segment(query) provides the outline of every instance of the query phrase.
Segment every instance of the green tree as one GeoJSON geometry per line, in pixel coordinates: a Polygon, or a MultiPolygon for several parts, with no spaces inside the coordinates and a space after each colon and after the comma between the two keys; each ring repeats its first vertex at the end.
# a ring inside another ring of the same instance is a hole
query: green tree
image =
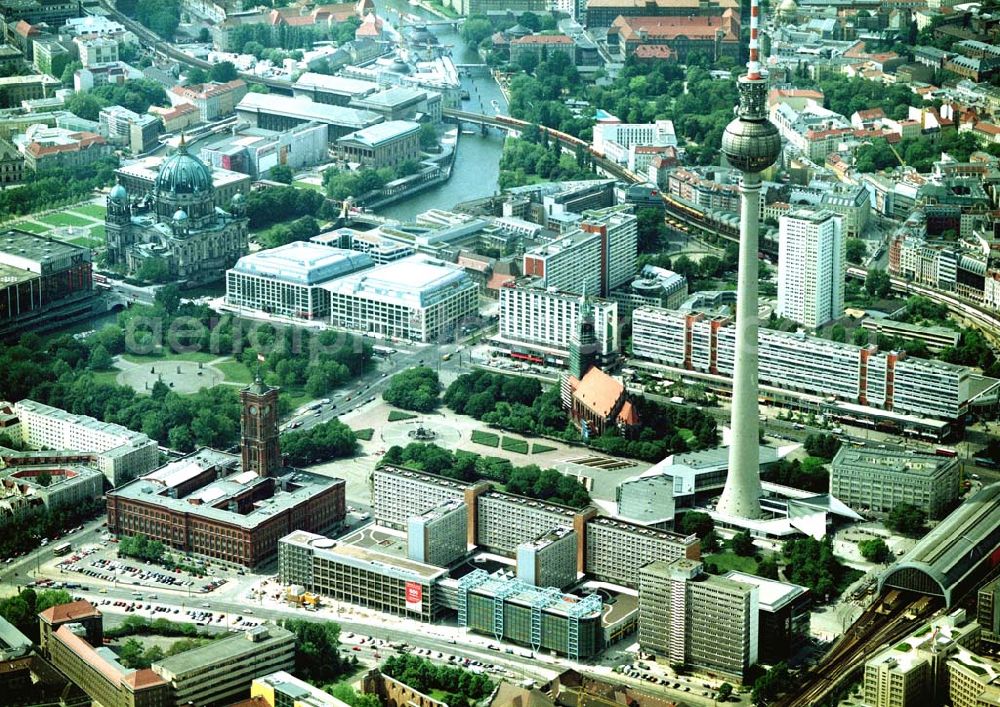
{"type": "Polygon", "coordinates": [[[482,40],[492,35],[494,31],[493,26],[489,19],[481,16],[470,16],[462,26],[460,33],[461,38],[466,42],[468,46],[474,48],[478,47],[482,40]]]}
{"type": "Polygon", "coordinates": [[[524,52],[517,58],[517,66],[523,71],[528,74],[533,73],[538,66],[539,63],[536,55],[530,52],[524,52]]]}
{"type": "Polygon", "coordinates": [[[280,164],[271,168],[268,176],[273,181],[281,182],[285,184],[292,184],[294,177],[294,172],[288,165],[280,164]]]}
{"type": "Polygon", "coordinates": [[[97,345],[91,351],[88,366],[91,370],[98,371],[105,371],[111,369],[114,364],[113,359],[106,348],[101,345],[97,345]]]}
{"type": "Polygon", "coordinates": [[[438,143],[437,131],[432,123],[428,123],[421,124],[419,139],[421,148],[424,150],[428,150],[434,148],[438,143]]]}
{"type": "Polygon", "coordinates": [[[280,440],[282,451],[290,464],[300,466],[314,464],[332,459],[352,456],[357,450],[357,440],[353,431],[336,418],[308,429],[282,433],[280,440]]]}
{"type": "Polygon", "coordinates": [[[48,470],[44,470],[36,477],[35,481],[41,486],[44,487],[48,487],[51,483],[53,478],[51,474],[48,470]]]}
{"type": "Polygon", "coordinates": [[[99,117],[100,110],[106,106],[107,104],[91,92],[75,92],[65,103],[66,110],[84,120],[97,121],[99,117]]]}
{"type": "Polygon", "coordinates": [[[347,672],[348,666],[340,652],[339,642],[340,626],[332,622],[316,622],[294,619],[288,619],[283,622],[283,627],[295,634],[295,675],[313,683],[327,683],[335,681],[347,672]]]}
{"type": "Polygon", "coordinates": [[[810,456],[819,457],[828,461],[833,458],[841,446],[841,442],[833,435],[818,433],[807,435],[804,445],[805,450],[810,456]]]}
{"type": "Polygon", "coordinates": [[[175,284],[169,284],[158,288],[155,294],[154,299],[155,304],[162,308],[165,313],[169,315],[176,314],[181,304],[181,292],[179,287],[175,284]]]}
{"type": "Polygon", "coordinates": [[[874,539],[858,541],[857,545],[862,556],[866,561],[877,563],[883,563],[888,562],[892,555],[889,548],[882,538],[876,538],[874,539]]]}
{"type": "Polygon", "coordinates": [[[925,531],[926,515],[923,510],[912,504],[903,502],[896,505],[884,520],[886,527],[897,533],[910,536],[917,536],[925,531]]]}
{"type": "Polygon", "coordinates": [[[749,531],[743,531],[734,535],[730,542],[731,548],[736,555],[747,557],[753,557],[757,551],[749,531]]]}
{"type": "Polygon", "coordinates": [[[849,238],[846,243],[846,258],[848,262],[858,265],[862,263],[867,253],[867,246],[864,240],[856,238],[849,238]]]}
{"type": "Polygon", "coordinates": [[[145,662],[144,655],[145,651],[144,646],[141,642],[134,638],[128,638],[121,646],[118,651],[118,656],[119,662],[127,668],[135,670],[149,667],[149,663],[145,662]]]}
{"type": "Polygon", "coordinates": [[[184,73],[184,84],[188,86],[200,85],[206,83],[209,79],[208,73],[203,69],[199,67],[188,67],[184,73]]]}
{"type": "Polygon", "coordinates": [[[727,702],[732,695],[734,690],[733,686],[727,682],[723,682],[718,689],[716,699],[721,702],[727,702]]]}
{"type": "Polygon", "coordinates": [[[427,367],[415,367],[394,375],[382,396],[385,401],[395,406],[403,409],[421,412],[429,412],[436,408],[440,397],[441,385],[438,376],[434,370],[427,367]]]}
{"type": "Polygon", "coordinates": [[[870,297],[886,298],[891,290],[891,283],[889,275],[883,270],[877,269],[872,269],[868,271],[865,281],[865,289],[870,297]]]}
{"type": "Polygon", "coordinates": [[[223,61],[213,65],[208,73],[213,82],[224,83],[232,81],[238,78],[238,73],[234,64],[230,61],[223,61]]]}

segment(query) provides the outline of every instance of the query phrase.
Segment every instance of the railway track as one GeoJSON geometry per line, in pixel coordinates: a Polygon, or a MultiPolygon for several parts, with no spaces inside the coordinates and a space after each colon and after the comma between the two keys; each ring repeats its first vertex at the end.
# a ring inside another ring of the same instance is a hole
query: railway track
{"type": "Polygon", "coordinates": [[[866,611],[831,648],[819,663],[811,670],[799,676],[801,687],[793,693],[785,694],[772,703],[772,707],[811,707],[824,697],[874,652],[905,637],[914,629],[914,622],[932,615],[937,603],[924,596],[908,593],[903,600],[887,610],[881,598],[866,611]]]}

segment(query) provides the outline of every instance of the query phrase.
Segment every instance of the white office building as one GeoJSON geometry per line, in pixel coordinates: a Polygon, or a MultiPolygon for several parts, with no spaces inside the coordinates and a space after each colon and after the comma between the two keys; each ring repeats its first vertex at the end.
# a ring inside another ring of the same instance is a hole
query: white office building
{"type": "Polygon", "coordinates": [[[844,291],[846,272],[846,244],[843,233],[842,218],[830,211],[797,209],[779,218],[778,291],[777,314],[813,329],[842,316],[844,309],[844,291]]]}
{"type": "Polygon", "coordinates": [[[375,263],[365,254],[310,242],[297,241],[275,248],[261,251],[242,257],[226,274],[226,307],[239,311],[249,310],[286,318],[319,321],[327,319],[330,313],[330,295],[325,285],[334,279],[372,267],[375,263]]]}
{"type": "Polygon", "coordinates": [[[632,212],[632,205],[622,205],[603,209],[585,211],[579,228],[585,232],[596,233],[601,236],[602,244],[603,275],[600,293],[604,297],[612,290],[632,281],[637,271],[637,244],[638,236],[636,216],[632,212]]]}
{"type": "Polygon", "coordinates": [[[423,342],[428,342],[452,335],[464,319],[475,316],[478,311],[478,287],[464,270],[448,263],[418,254],[337,279],[325,285],[330,294],[330,324],[336,327],[423,342]]]}
{"type": "Polygon", "coordinates": [[[137,476],[149,472],[159,465],[157,442],[146,435],[115,424],[102,422],[89,416],[72,414],[60,409],[25,399],[14,404],[14,411],[19,418],[23,444],[33,449],[62,450],[93,453],[95,463],[112,485],[116,486],[137,476]]]}
{"type": "Polygon", "coordinates": [[[608,123],[595,125],[593,129],[593,146],[596,151],[622,163],[627,162],[629,150],[637,146],[655,146],[660,147],[677,146],[677,140],[672,120],[658,120],[653,123],[641,124],[608,123]]]}
{"type": "MultiPolygon", "coordinates": [[[[541,287],[538,280],[528,279],[500,288],[498,334],[493,340],[494,346],[509,353],[536,355],[548,362],[568,366],[570,338],[578,325],[582,298],[578,295],[541,287]]],[[[591,300],[599,356],[603,358],[615,355],[620,349],[618,305],[615,301],[591,300]]]]}
{"type": "Polygon", "coordinates": [[[596,295],[601,293],[602,277],[602,238],[600,234],[575,231],[550,243],[538,246],[527,251],[523,257],[523,275],[531,277],[538,277],[542,282],[544,287],[578,295],[586,293],[596,295]]]}

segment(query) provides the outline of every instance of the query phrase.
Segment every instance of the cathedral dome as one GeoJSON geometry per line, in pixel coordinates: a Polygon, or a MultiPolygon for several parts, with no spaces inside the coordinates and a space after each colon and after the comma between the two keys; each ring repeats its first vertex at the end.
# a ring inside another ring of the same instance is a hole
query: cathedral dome
{"type": "Polygon", "coordinates": [[[173,216],[173,220],[176,222],[182,222],[188,220],[188,214],[182,209],[177,209],[173,216]]]}
{"type": "Polygon", "coordinates": [[[110,190],[109,198],[116,203],[123,203],[127,202],[127,192],[124,186],[118,183],[110,190]]]}
{"type": "Polygon", "coordinates": [[[154,189],[156,193],[169,192],[179,194],[194,194],[205,193],[211,190],[213,182],[211,172],[207,166],[196,157],[188,153],[183,141],[178,150],[165,160],[155,180],[154,189]]]}

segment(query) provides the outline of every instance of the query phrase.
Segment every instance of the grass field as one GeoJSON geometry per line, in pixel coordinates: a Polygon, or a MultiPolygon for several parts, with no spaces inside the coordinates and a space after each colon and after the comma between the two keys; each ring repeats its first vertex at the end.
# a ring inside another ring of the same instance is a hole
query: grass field
{"type": "Polygon", "coordinates": [[[501,448],[505,450],[523,454],[528,454],[529,450],[528,442],[515,438],[504,436],[501,442],[501,448]]]}
{"type": "Polygon", "coordinates": [[[388,413],[388,422],[403,421],[417,418],[418,416],[414,414],[393,409],[388,413]]]}
{"type": "Polygon", "coordinates": [[[307,189],[319,192],[324,192],[322,185],[314,184],[308,182],[302,181],[294,181],[292,185],[298,188],[307,189]]]}
{"type": "Polygon", "coordinates": [[[174,360],[207,363],[219,358],[217,355],[205,352],[185,352],[183,353],[165,353],[145,355],[126,354],[122,354],[122,358],[130,362],[140,364],[152,361],[170,361],[174,360]]]}
{"type": "Polygon", "coordinates": [[[703,557],[704,563],[712,563],[716,565],[721,573],[734,570],[752,574],[756,573],[758,563],[756,559],[752,557],[743,557],[727,551],[728,552],[713,553],[703,557]]]}
{"type": "Polygon", "coordinates": [[[354,430],[355,437],[360,440],[369,441],[371,440],[374,434],[373,428],[363,428],[365,429],[354,430]]]}
{"type": "Polygon", "coordinates": [[[216,368],[223,373],[227,381],[249,385],[253,380],[253,376],[243,363],[233,360],[229,360],[214,365],[216,368]]]}
{"type": "Polygon", "coordinates": [[[500,441],[499,435],[481,430],[473,430],[471,437],[471,441],[474,443],[495,448],[497,447],[500,441]]]}
{"type": "Polygon", "coordinates": [[[531,448],[531,454],[539,454],[547,452],[556,450],[558,448],[538,443],[532,443],[531,448]]]}
{"type": "Polygon", "coordinates": [[[36,234],[42,234],[47,233],[50,229],[49,227],[31,222],[25,221],[13,223],[11,227],[24,231],[36,234]]]}
{"type": "Polygon", "coordinates": [[[71,211],[102,220],[105,218],[106,212],[106,207],[95,204],[85,204],[73,207],[72,207],[71,211]]]}
{"type": "Polygon", "coordinates": [[[55,227],[64,227],[68,226],[79,227],[88,227],[94,225],[93,221],[70,213],[60,212],[37,217],[36,220],[55,227]]]}

